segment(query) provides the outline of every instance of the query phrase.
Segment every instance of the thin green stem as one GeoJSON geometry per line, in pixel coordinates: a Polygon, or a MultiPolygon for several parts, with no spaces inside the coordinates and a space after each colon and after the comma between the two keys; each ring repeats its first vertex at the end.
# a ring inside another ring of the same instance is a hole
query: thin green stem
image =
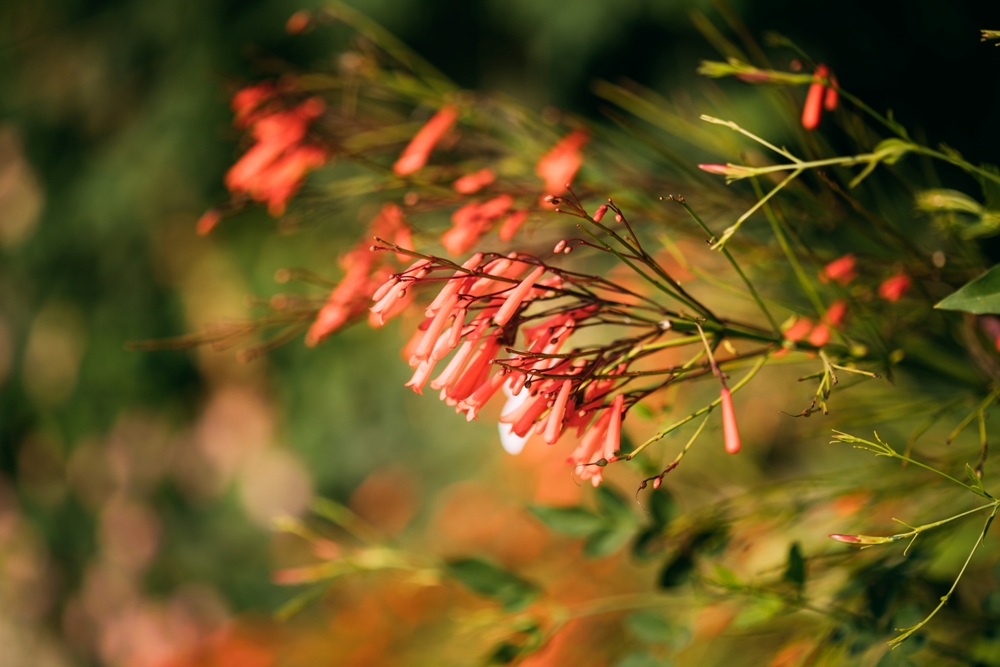
{"type": "MultiPolygon", "coordinates": [[[[783,232],[780,223],[769,206],[765,206],[764,210],[777,240],[785,255],[792,267],[800,284],[816,310],[817,314],[821,317],[825,312],[825,308],[818,294],[802,267],[783,232]]],[[[762,191],[756,179],[751,179],[756,195],[760,197],[762,191]]]]}
{"type": "MultiPolygon", "coordinates": [[[[759,294],[740,267],[731,253],[727,248],[723,247],[722,252],[738,274],[750,293],[759,308],[773,328],[777,335],[781,336],[781,331],[779,326],[767,307],[759,294]]],[[[703,221],[685,201],[681,200],[679,202],[693,219],[697,222],[709,237],[712,242],[715,243],[715,236],[703,221]]]]}
{"type": "Polygon", "coordinates": [[[732,236],[736,233],[742,224],[755,212],[764,205],[776,194],[802,173],[802,169],[796,169],[765,195],[761,198],[731,226],[725,230],[722,236],[716,243],[712,245],[713,249],[721,250],[732,236]]]}
{"type": "MultiPolygon", "coordinates": [[[[697,417],[709,412],[721,403],[721,397],[671,425],[649,438],[625,457],[629,461],[650,445],[697,417]]],[[[769,353],[763,354],[743,378],[730,389],[731,393],[735,393],[749,382],[765,364],[770,355],[769,353]]]]}
{"type": "Polygon", "coordinates": [[[894,649],[924,626],[945,606],[956,589],[958,584],[972,559],[979,547],[983,542],[988,531],[995,517],[1000,510],[1000,503],[994,503],[993,509],[968,556],[952,585],[946,594],[940,598],[940,602],[930,614],[920,622],[908,628],[897,628],[902,634],[890,641],[889,645],[894,649]]]}

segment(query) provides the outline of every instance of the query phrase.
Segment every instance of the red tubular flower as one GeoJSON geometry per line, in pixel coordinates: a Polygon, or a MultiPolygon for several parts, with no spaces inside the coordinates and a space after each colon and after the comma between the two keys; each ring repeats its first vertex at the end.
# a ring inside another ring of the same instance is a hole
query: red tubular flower
{"type": "Polygon", "coordinates": [[[894,303],[900,300],[910,288],[912,285],[912,280],[904,273],[897,273],[881,283],[878,289],[878,293],[881,298],[894,303]]]}
{"type": "Polygon", "coordinates": [[[857,276],[855,269],[856,259],[853,254],[847,254],[826,265],[820,272],[818,277],[821,282],[826,283],[831,280],[843,286],[847,285],[854,280],[857,276]]]}
{"type": "Polygon", "coordinates": [[[276,88],[272,82],[263,82],[258,84],[241,89],[234,95],[231,101],[231,108],[234,113],[234,125],[241,128],[246,127],[258,117],[255,113],[262,105],[275,97],[276,88]]]}
{"type": "Polygon", "coordinates": [[[196,233],[202,236],[207,235],[218,224],[222,217],[220,212],[215,209],[209,209],[199,219],[196,224],[196,233]]]}
{"type": "Polygon", "coordinates": [[[495,174],[491,169],[485,168],[475,172],[461,177],[453,183],[453,189],[460,194],[472,194],[480,190],[490,184],[495,180],[495,174]]]}
{"type": "Polygon", "coordinates": [[[598,486],[603,467],[616,459],[628,395],[618,390],[628,381],[624,347],[612,345],[606,352],[574,347],[567,353],[562,351],[578,327],[598,323],[609,310],[620,316],[622,304],[562,287],[564,283],[590,283],[590,279],[538,264],[537,260],[512,254],[506,257],[475,254],[456,272],[453,264],[428,259],[374,286],[375,310],[388,310],[417,281],[434,282],[442,287],[426,311],[427,316],[406,348],[405,356],[415,370],[407,385],[419,394],[427,384],[440,392],[440,398],[468,420],[475,419],[484,405],[502,388],[510,396],[500,419],[501,440],[507,452],[517,453],[531,434],[539,434],[552,445],[568,430],[575,427],[583,438],[569,460],[580,477],[598,486]],[[446,366],[438,376],[431,379],[435,365],[451,354],[446,366]]]}
{"type": "Polygon", "coordinates": [[[835,110],[838,104],[839,98],[839,94],[835,88],[838,84],[836,77],[830,77],[830,80],[832,87],[826,89],[824,99],[824,109],[831,112],[835,110]]]}
{"type": "Polygon", "coordinates": [[[726,452],[730,454],[735,454],[739,452],[741,448],[741,443],[734,409],[732,401],[731,393],[728,387],[723,386],[720,395],[721,401],[724,439],[726,452]]]}
{"type": "Polygon", "coordinates": [[[784,331],[784,335],[786,339],[792,342],[798,342],[807,336],[813,328],[813,322],[808,318],[798,317],[791,326],[784,331]]]}
{"type": "Polygon", "coordinates": [[[462,254],[472,248],[483,234],[487,232],[493,224],[511,208],[514,202],[513,198],[507,194],[503,194],[482,203],[472,202],[456,210],[452,217],[453,227],[442,235],[441,241],[448,253],[454,256],[462,254]]]}
{"type": "Polygon", "coordinates": [[[810,333],[808,339],[808,343],[816,347],[823,347],[830,341],[832,334],[829,326],[825,323],[819,323],[810,333]]]}
{"type": "Polygon", "coordinates": [[[847,304],[845,300],[841,299],[837,299],[829,306],[824,316],[827,323],[832,326],[838,327],[840,326],[847,311],[847,304]]]}
{"type": "Polygon", "coordinates": [[[494,323],[500,326],[505,326],[524,300],[535,283],[545,271],[545,267],[540,266],[534,269],[515,289],[511,291],[506,300],[494,317],[494,323]]]}
{"type": "Polygon", "coordinates": [[[373,289],[370,273],[376,257],[367,248],[350,251],[345,258],[346,272],[337,287],[333,289],[327,301],[306,333],[305,341],[307,346],[313,347],[330,334],[342,326],[352,317],[364,312],[366,299],[373,289]]]}
{"type": "Polygon", "coordinates": [[[417,171],[426,164],[434,148],[451,128],[457,120],[459,115],[458,108],[452,105],[446,105],[439,110],[417,133],[409,143],[393,166],[393,172],[400,176],[407,176],[417,171]]]}
{"type": "Polygon", "coordinates": [[[288,201],[298,189],[307,172],[321,166],[327,161],[327,153],[322,147],[300,143],[306,136],[308,125],[324,111],[324,104],[320,98],[312,98],[295,107],[253,119],[251,134],[257,141],[233,166],[226,174],[225,185],[234,194],[247,194],[257,201],[268,203],[269,212],[276,217],[282,214],[288,201]]]}
{"type": "MultiPolygon", "coordinates": [[[[820,122],[822,110],[825,87],[823,83],[817,81],[810,85],[804,107],[801,121],[804,128],[808,130],[813,130],[817,128],[820,122]]],[[[814,79],[825,79],[828,75],[828,68],[821,64],[816,69],[814,73],[814,79]]]]}
{"type": "Polygon", "coordinates": [[[536,166],[535,173],[545,181],[544,193],[548,195],[560,195],[565,191],[567,183],[571,183],[582,163],[581,149],[589,142],[589,133],[584,129],[579,128],[572,131],[564,137],[540,159],[536,166]]]}
{"type": "Polygon", "coordinates": [[[302,33],[309,27],[312,20],[312,15],[310,11],[306,10],[300,10],[291,15],[285,26],[286,32],[293,35],[302,33]]]}
{"type": "Polygon", "coordinates": [[[497,235],[501,241],[507,242],[511,241],[518,230],[530,215],[528,210],[513,211],[503,223],[497,235]]]}
{"type": "Polygon", "coordinates": [[[551,445],[557,442],[563,431],[563,421],[573,384],[571,380],[564,380],[562,384],[547,421],[544,433],[544,438],[545,442],[551,445]]]}
{"type": "Polygon", "coordinates": [[[617,394],[613,400],[609,411],[611,415],[604,443],[603,458],[611,460],[620,449],[621,429],[621,419],[624,408],[624,394],[617,394]]]}

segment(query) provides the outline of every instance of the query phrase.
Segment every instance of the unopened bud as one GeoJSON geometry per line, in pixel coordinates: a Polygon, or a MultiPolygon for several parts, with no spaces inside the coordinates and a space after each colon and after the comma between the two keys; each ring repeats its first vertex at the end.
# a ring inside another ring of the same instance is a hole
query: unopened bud
{"type": "Polygon", "coordinates": [[[872,545],[883,544],[895,541],[895,537],[883,537],[860,535],[829,534],[829,537],[837,541],[851,544],[872,545]]]}
{"type": "Polygon", "coordinates": [[[601,205],[596,211],[593,216],[593,222],[600,222],[608,209],[607,205],[601,205]]]}

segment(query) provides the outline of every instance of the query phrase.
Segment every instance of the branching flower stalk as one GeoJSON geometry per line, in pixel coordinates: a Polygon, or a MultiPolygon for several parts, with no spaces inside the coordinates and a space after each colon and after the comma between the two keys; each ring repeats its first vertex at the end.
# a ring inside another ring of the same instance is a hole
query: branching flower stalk
{"type": "Polygon", "coordinates": [[[937,469],[897,452],[875,433],[875,442],[866,440],[844,433],[835,431],[834,442],[850,443],[856,448],[871,452],[875,455],[898,459],[906,463],[911,463],[936,474],[990,502],[938,521],[918,526],[911,526],[897,519],[893,519],[910,529],[906,532],[882,537],[863,535],[850,535],[834,534],[829,537],[841,542],[858,545],[865,548],[909,539],[904,555],[908,552],[919,535],[925,532],[984,510],[991,510],[989,515],[963,565],[946,594],[942,596],[938,605],[921,621],[910,627],[897,629],[901,634],[889,642],[890,646],[895,648],[922,628],[945,606],[956,589],[970,562],[982,543],[995,517],[1000,511],[1000,499],[995,498],[985,490],[980,475],[966,463],[966,470],[969,482],[965,483],[937,469]]]}

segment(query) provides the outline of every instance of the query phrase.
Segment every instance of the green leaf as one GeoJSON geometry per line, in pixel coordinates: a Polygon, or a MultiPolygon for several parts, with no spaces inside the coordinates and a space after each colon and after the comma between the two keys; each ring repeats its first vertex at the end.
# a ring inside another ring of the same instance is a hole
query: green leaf
{"type": "Polygon", "coordinates": [[[1000,314],[1000,264],[993,267],[985,273],[967,284],[935,305],[939,309],[961,311],[976,314],[1000,314]]]}
{"type": "Polygon", "coordinates": [[[640,559],[648,559],[656,555],[663,550],[665,540],[661,533],[661,529],[655,526],[650,526],[639,533],[632,547],[632,555],[640,559]]]}
{"type": "Polygon", "coordinates": [[[986,492],[982,481],[971,466],[967,462],[965,468],[965,469],[969,483],[976,493],[984,497],[990,497],[988,493],[986,492]]]}
{"type": "Polygon", "coordinates": [[[803,587],[806,579],[806,564],[799,543],[795,542],[790,546],[786,568],[783,576],[784,580],[788,581],[794,584],[799,588],[803,587]]]}
{"type": "Polygon", "coordinates": [[[517,611],[527,606],[538,596],[539,592],[536,587],[505,570],[479,559],[464,559],[448,563],[449,574],[473,591],[482,595],[496,599],[501,603],[506,611],[517,611]]]}
{"type": "Polygon", "coordinates": [[[721,565],[716,565],[714,569],[714,573],[720,584],[725,588],[733,590],[739,589],[743,586],[739,579],[732,570],[721,565]]]}
{"type": "Polygon", "coordinates": [[[606,483],[597,488],[596,494],[598,506],[602,514],[615,521],[628,524],[632,524],[636,523],[636,519],[628,502],[614,491],[606,483]]]}
{"type": "Polygon", "coordinates": [[[677,556],[670,562],[666,566],[662,571],[659,580],[659,585],[663,588],[672,588],[680,586],[688,581],[691,577],[694,565],[694,561],[689,553],[682,553],[677,556]]]}
{"type": "Polygon", "coordinates": [[[531,506],[528,510],[538,518],[550,528],[559,532],[575,536],[588,536],[605,526],[606,522],[603,518],[581,507],[569,507],[563,508],[539,506],[531,506]]]}
{"type": "Polygon", "coordinates": [[[913,150],[914,146],[912,143],[896,138],[888,138],[877,144],[872,152],[877,155],[882,162],[889,165],[894,164],[907,153],[913,150]]]}
{"type": "Polygon", "coordinates": [[[626,527],[619,526],[610,528],[604,528],[593,533],[584,545],[583,553],[585,557],[594,559],[606,557],[618,551],[633,535],[633,531],[626,527]]]}
{"type": "Polygon", "coordinates": [[[631,614],[625,618],[624,625],[628,632],[641,641],[649,644],[662,643],[669,643],[674,633],[669,622],[658,613],[650,611],[640,611],[631,614]]]}
{"type": "Polygon", "coordinates": [[[499,644],[490,657],[487,664],[509,664],[522,654],[522,647],[509,642],[499,644]]]}
{"type": "Polygon", "coordinates": [[[654,522],[659,528],[667,525],[675,512],[675,503],[669,492],[662,487],[650,495],[648,508],[654,522]]]}
{"type": "Polygon", "coordinates": [[[767,595],[754,599],[740,611],[733,623],[733,628],[749,628],[767,622],[780,613],[786,608],[784,601],[779,597],[767,595]]]}

